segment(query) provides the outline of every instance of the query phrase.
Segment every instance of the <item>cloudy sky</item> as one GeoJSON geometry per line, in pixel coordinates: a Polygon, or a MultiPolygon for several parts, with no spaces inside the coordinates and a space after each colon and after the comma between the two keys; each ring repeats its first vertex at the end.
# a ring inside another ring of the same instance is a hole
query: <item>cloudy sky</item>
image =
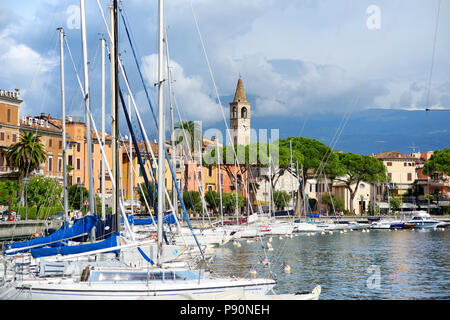
{"type": "MultiPolygon", "coordinates": [[[[300,118],[306,114],[354,113],[369,108],[403,109],[450,108],[450,36],[450,0],[240,0],[166,0],[166,23],[168,30],[174,93],[183,118],[187,120],[202,120],[208,127],[224,122],[195,23],[193,11],[197,19],[226,118],[228,114],[228,97],[233,95],[239,75],[243,78],[248,96],[252,97],[253,117],[300,118]]],[[[20,88],[24,101],[21,115],[49,113],[56,117],[60,116],[58,27],[64,27],[77,68],[82,76],[81,43],[78,12],[79,1],[35,0],[12,1],[3,0],[0,15],[0,88],[8,90],[20,88]]],[[[123,0],[122,5],[131,30],[141,67],[155,105],[157,34],[157,0],[123,0]]],[[[100,84],[100,58],[99,37],[107,35],[96,0],[87,2],[88,44],[92,104],[95,115],[99,120],[100,84]]],[[[144,118],[152,122],[142,86],[139,81],[131,50],[121,23],[120,28],[120,50],[136,100],[144,118]]],[[[73,68],[66,52],[66,101],[69,114],[83,116],[83,104],[73,68]]],[[[107,18],[109,1],[99,0],[107,18]]]]}

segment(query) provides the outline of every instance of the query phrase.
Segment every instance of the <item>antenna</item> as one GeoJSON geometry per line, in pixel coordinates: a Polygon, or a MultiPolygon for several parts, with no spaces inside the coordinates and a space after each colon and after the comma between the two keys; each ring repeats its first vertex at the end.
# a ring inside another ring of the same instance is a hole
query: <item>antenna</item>
{"type": "Polygon", "coordinates": [[[415,151],[417,147],[416,147],[414,142],[412,142],[412,146],[407,147],[410,149],[412,149],[412,152],[415,153],[415,151]]]}
{"type": "Polygon", "coordinates": [[[376,141],[376,143],[380,143],[380,154],[382,151],[382,146],[385,141],[378,140],[380,141],[376,141]]]}

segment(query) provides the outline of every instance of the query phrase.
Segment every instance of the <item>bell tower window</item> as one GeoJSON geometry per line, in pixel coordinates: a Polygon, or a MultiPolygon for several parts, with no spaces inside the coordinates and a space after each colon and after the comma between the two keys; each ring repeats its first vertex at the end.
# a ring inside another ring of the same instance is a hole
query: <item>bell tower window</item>
{"type": "Polygon", "coordinates": [[[241,118],[246,119],[247,117],[247,109],[248,108],[244,107],[241,109],[241,118]]]}
{"type": "Polygon", "coordinates": [[[235,107],[233,107],[233,119],[236,119],[237,117],[237,108],[235,107]]]}

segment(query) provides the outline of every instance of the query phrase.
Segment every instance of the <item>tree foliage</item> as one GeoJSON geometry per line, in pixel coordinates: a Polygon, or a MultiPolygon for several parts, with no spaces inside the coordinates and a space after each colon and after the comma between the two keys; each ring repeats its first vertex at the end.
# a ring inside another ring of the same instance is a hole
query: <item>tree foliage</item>
{"type": "Polygon", "coordinates": [[[202,213],[202,202],[200,194],[198,191],[185,191],[183,194],[183,199],[186,209],[189,210],[195,211],[199,213],[202,213]]]}
{"type": "Polygon", "coordinates": [[[27,185],[26,190],[27,206],[36,206],[38,213],[41,206],[50,207],[56,206],[61,204],[61,199],[63,188],[61,184],[57,179],[41,176],[37,176],[30,179],[29,183],[27,185]]]}
{"type": "Polygon", "coordinates": [[[322,195],[322,203],[326,205],[327,205],[331,212],[337,212],[345,210],[345,204],[344,200],[338,197],[334,196],[330,196],[329,192],[322,195]]]}
{"type": "Polygon", "coordinates": [[[199,122],[191,121],[182,121],[175,124],[174,129],[176,129],[174,133],[176,142],[177,145],[181,144],[184,150],[193,152],[193,151],[198,149],[199,143],[202,144],[202,136],[201,127],[199,122]]]}
{"type": "Polygon", "coordinates": [[[216,212],[220,210],[220,194],[217,192],[210,190],[208,190],[205,195],[205,200],[208,206],[208,208],[216,212]]]}
{"type": "Polygon", "coordinates": [[[350,193],[350,211],[353,211],[353,202],[360,183],[363,181],[370,182],[380,182],[386,180],[386,169],[382,161],[370,156],[351,153],[338,153],[338,157],[340,169],[338,170],[343,174],[335,178],[337,180],[343,182],[350,193]]]}
{"type": "Polygon", "coordinates": [[[83,186],[76,184],[73,185],[68,188],[68,201],[69,205],[72,209],[79,210],[83,207],[84,200],[89,200],[89,191],[83,186]]]}
{"type": "MultiPolygon", "coordinates": [[[[147,209],[147,203],[151,211],[152,208],[153,209],[152,201],[147,189],[145,183],[141,183],[137,190],[139,199],[141,205],[147,209]],[[141,188],[143,190],[143,194],[141,190],[141,188]]],[[[153,194],[154,202],[154,207],[157,207],[157,199],[154,185],[150,182],[150,188],[153,194]]]]}
{"type": "Polygon", "coordinates": [[[273,193],[273,201],[278,211],[279,210],[283,210],[287,205],[288,207],[290,200],[291,202],[291,198],[290,194],[285,191],[275,190],[273,193]]]}
{"type": "MultiPolygon", "coordinates": [[[[236,193],[232,192],[230,193],[224,193],[223,196],[223,205],[226,211],[229,212],[233,212],[236,208],[236,193]]],[[[243,197],[241,194],[238,194],[238,208],[242,208],[244,206],[244,202],[243,197]]]]}
{"type": "Polygon", "coordinates": [[[423,173],[429,176],[430,176],[435,173],[438,173],[450,175],[450,148],[447,148],[440,151],[435,151],[430,159],[431,160],[426,161],[423,167],[423,173]]]}
{"type": "Polygon", "coordinates": [[[19,169],[20,178],[26,177],[35,170],[39,169],[40,165],[46,160],[46,153],[44,145],[40,142],[40,136],[34,133],[30,132],[28,133],[26,132],[21,135],[20,141],[10,146],[7,151],[6,155],[6,159],[9,166],[13,169],[19,169]]]}
{"type": "Polygon", "coordinates": [[[16,181],[6,180],[0,182],[0,204],[4,205],[8,205],[8,210],[11,211],[12,207],[16,204],[17,200],[17,193],[19,189],[18,183],[16,181]]]}

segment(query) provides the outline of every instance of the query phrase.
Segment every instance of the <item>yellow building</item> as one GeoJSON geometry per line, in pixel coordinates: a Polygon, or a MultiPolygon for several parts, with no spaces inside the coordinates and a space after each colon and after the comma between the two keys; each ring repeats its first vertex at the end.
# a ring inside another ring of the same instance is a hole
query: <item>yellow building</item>
{"type": "Polygon", "coordinates": [[[407,194],[412,187],[414,182],[417,178],[416,169],[416,163],[418,159],[408,155],[395,151],[388,152],[380,153],[372,155],[376,158],[382,161],[386,167],[388,175],[391,181],[396,187],[395,194],[400,195],[407,194]]]}

